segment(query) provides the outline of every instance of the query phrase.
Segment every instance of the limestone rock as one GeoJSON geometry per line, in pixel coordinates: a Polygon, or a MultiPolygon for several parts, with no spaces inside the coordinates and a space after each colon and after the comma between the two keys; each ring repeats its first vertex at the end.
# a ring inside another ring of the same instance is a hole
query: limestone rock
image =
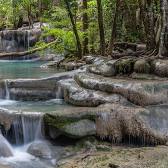
{"type": "Polygon", "coordinates": [[[116,74],[116,70],[115,65],[116,60],[110,60],[112,61],[105,62],[99,65],[93,65],[89,67],[88,68],[89,72],[100,75],[107,76],[107,77],[114,76],[116,74]]]}
{"type": "Polygon", "coordinates": [[[63,80],[59,82],[59,84],[62,88],[64,95],[64,97],[63,95],[65,101],[71,104],[78,106],[92,107],[109,102],[110,103],[122,102],[123,103],[127,101],[121,96],[116,95],[118,94],[107,94],[103,92],[91,90],[85,89],[81,87],[72,79],[69,80],[63,80]]]}
{"type": "Polygon", "coordinates": [[[150,106],[146,108],[139,107],[135,106],[124,106],[120,104],[107,104],[97,107],[74,107],[66,109],[60,112],[50,113],[44,116],[45,125],[54,127],[52,129],[56,131],[56,132],[60,131],[61,134],[64,135],[75,138],[77,138],[90,135],[90,134],[99,136],[103,139],[108,138],[114,143],[118,143],[125,142],[133,144],[135,143],[146,144],[154,144],[152,145],[161,144],[166,144],[168,132],[167,131],[168,127],[168,123],[167,106],[157,105],[159,106],[150,106]],[[95,133],[94,126],[96,126],[96,131],[95,133]],[[81,128],[81,132],[79,131],[81,128]]]}
{"type": "Polygon", "coordinates": [[[129,101],[137,105],[141,105],[142,106],[159,104],[166,103],[168,102],[168,95],[167,97],[168,89],[168,82],[167,80],[161,81],[144,81],[136,80],[116,79],[111,79],[91,74],[81,73],[80,73],[75,76],[75,78],[79,85],[80,85],[85,88],[94,90],[99,91],[97,90],[109,93],[121,95],[129,101]]]}
{"type": "Polygon", "coordinates": [[[65,125],[62,129],[64,130],[64,133],[70,135],[68,136],[77,137],[83,137],[93,135],[97,134],[96,133],[96,127],[94,122],[86,119],[84,120],[82,120],[75,122],[65,125]]]}

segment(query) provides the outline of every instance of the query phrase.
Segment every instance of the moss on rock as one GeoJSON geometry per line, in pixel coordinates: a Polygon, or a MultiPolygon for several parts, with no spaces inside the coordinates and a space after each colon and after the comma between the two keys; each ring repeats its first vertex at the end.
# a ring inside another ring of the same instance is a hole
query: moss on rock
{"type": "Polygon", "coordinates": [[[117,61],[115,65],[116,70],[117,74],[129,74],[133,72],[135,60],[133,59],[122,59],[118,61],[117,61]]]}
{"type": "Polygon", "coordinates": [[[136,61],[134,65],[134,71],[138,73],[150,73],[150,68],[151,68],[149,63],[145,60],[143,59],[139,59],[141,60],[136,61]]]}

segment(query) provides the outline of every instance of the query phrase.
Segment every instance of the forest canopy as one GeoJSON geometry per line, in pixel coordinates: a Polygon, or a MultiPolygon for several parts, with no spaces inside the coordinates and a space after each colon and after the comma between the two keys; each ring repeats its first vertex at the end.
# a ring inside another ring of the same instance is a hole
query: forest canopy
{"type": "MultiPolygon", "coordinates": [[[[30,29],[33,28],[33,24],[37,22],[43,23],[47,23],[48,27],[42,27],[43,31],[41,39],[49,36],[54,39],[59,38],[62,42],[54,46],[55,50],[59,53],[68,52],[75,54],[80,58],[84,55],[91,53],[92,54],[98,54],[106,56],[110,55],[110,56],[114,55],[114,43],[119,42],[136,43],[145,44],[148,54],[164,56],[167,55],[167,29],[165,16],[166,10],[168,4],[167,0],[90,0],[12,0],[0,0],[0,30],[9,29],[17,29],[24,26],[28,26],[30,29]]],[[[45,41],[42,40],[35,45],[41,46],[45,45],[45,41]]]]}

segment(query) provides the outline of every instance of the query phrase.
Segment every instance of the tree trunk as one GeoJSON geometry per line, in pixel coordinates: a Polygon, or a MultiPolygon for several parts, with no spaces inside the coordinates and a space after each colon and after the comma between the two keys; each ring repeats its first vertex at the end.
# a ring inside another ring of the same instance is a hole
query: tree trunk
{"type": "Polygon", "coordinates": [[[62,42],[58,40],[58,39],[45,45],[41,47],[35,48],[27,51],[19,52],[4,53],[0,53],[0,58],[17,57],[20,57],[31,54],[35,53],[35,52],[43,50],[54,45],[57,45],[55,44],[62,42]]]}
{"type": "Polygon", "coordinates": [[[100,47],[101,55],[104,56],[105,54],[105,47],[106,49],[105,40],[104,25],[103,15],[103,11],[102,7],[101,0],[97,0],[97,4],[98,16],[99,32],[100,36],[100,47]]]}
{"type": "Polygon", "coordinates": [[[160,3],[161,8],[162,24],[162,28],[160,41],[159,54],[159,55],[164,57],[168,57],[168,0],[161,0],[160,3]]]}
{"type": "Polygon", "coordinates": [[[75,35],[77,45],[78,55],[79,58],[82,58],[82,49],[80,40],[77,29],[74,19],[72,12],[70,8],[70,5],[68,1],[70,0],[64,0],[64,1],[66,5],[67,11],[69,15],[73,29],[73,31],[75,35]]]}
{"type": "Polygon", "coordinates": [[[150,50],[154,50],[156,48],[155,35],[154,26],[155,28],[154,15],[153,9],[155,7],[153,6],[154,4],[153,0],[140,0],[139,1],[138,0],[140,9],[141,15],[142,19],[143,17],[143,22],[145,30],[146,37],[147,49],[150,50]]]}
{"type": "Polygon", "coordinates": [[[88,21],[87,6],[87,0],[82,0],[83,14],[83,29],[84,33],[83,46],[83,55],[87,54],[89,50],[88,49],[88,41],[89,43],[88,36],[88,29],[89,25],[88,21]]]}
{"type": "Polygon", "coordinates": [[[147,29],[146,27],[147,31],[147,49],[151,50],[149,49],[154,50],[156,48],[155,35],[154,26],[155,28],[154,18],[154,14],[153,9],[154,11],[153,7],[154,9],[154,4],[153,0],[147,0],[147,21],[146,19],[147,29]]]}
{"type": "Polygon", "coordinates": [[[116,33],[117,19],[119,10],[120,0],[116,0],[116,4],[114,18],[112,24],[112,28],[110,41],[109,46],[109,53],[108,53],[111,57],[112,55],[112,53],[114,48],[114,44],[116,37],[116,33]]]}

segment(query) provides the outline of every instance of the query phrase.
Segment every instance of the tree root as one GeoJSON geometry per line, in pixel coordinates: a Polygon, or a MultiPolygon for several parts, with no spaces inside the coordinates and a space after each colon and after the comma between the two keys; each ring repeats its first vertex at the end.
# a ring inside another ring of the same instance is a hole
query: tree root
{"type": "Polygon", "coordinates": [[[44,46],[32,49],[27,51],[21,52],[16,52],[4,53],[0,53],[0,58],[11,57],[20,57],[31,54],[35,53],[35,52],[43,50],[51,46],[57,44],[55,43],[60,43],[61,41],[57,39],[56,40],[52,42],[47,44],[44,46]]]}

